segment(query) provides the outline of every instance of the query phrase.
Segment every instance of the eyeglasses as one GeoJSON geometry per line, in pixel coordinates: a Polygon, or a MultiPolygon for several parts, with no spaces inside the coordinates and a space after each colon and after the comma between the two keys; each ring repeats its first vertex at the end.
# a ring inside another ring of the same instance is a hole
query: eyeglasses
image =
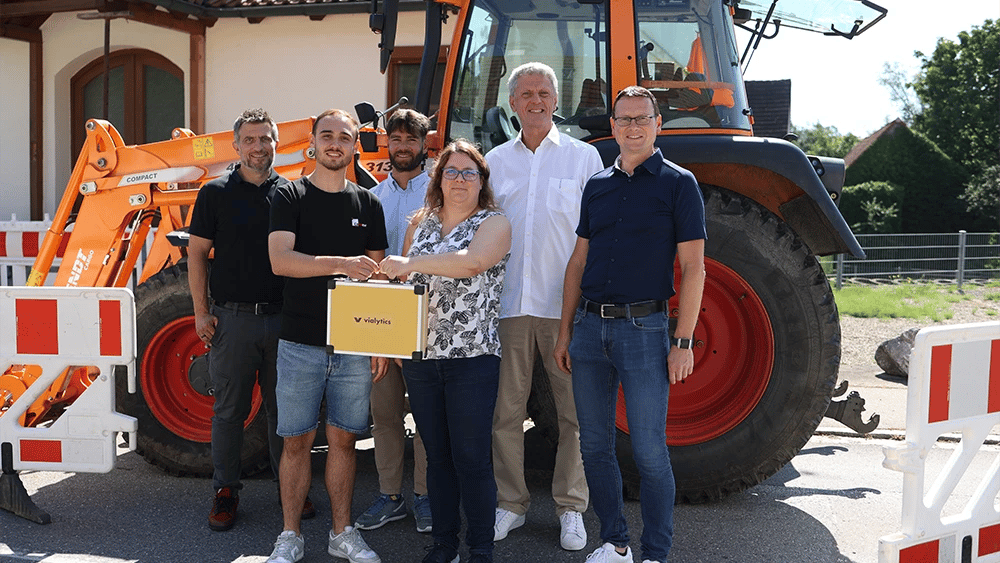
{"type": "Polygon", "coordinates": [[[630,125],[634,121],[637,126],[646,126],[657,116],[653,115],[643,115],[641,116],[632,117],[626,116],[614,117],[613,119],[616,125],[620,127],[625,127],[630,125]]]}
{"type": "Polygon", "coordinates": [[[468,182],[472,182],[478,180],[480,177],[480,171],[471,169],[461,170],[450,167],[444,169],[443,174],[444,178],[451,180],[456,180],[461,175],[464,180],[468,182]]]}

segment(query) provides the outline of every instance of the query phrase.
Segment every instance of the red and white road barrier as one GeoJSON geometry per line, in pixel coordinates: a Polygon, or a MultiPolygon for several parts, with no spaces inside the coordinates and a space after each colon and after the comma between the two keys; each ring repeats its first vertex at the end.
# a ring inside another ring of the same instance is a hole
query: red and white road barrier
{"type": "Polygon", "coordinates": [[[904,473],[901,532],[880,538],[879,563],[1000,563],[1000,454],[984,474],[968,474],[970,466],[994,427],[1000,424],[1000,322],[935,327],[921,330],[916,336],[911,357],[907,391],[906,446],[885,448],[884,466],[904,473]],[[929,452],[946,432],[960,435],[962,440],[942,470],[928,486],[925,463],[929,452]],[[959,513],[945,515],[944,510],[959,483],[978,483],[972,496],[959,513]]]}
{"type": "MultiPolygon", "coordinates": [[[[52,221],[19,221],[15,220],[0,222],[0,286],[20,286],[25,285],[27,277],[38,253],[42,242],[52,221]]],[[[65,243],[58,249],[57,256],[53,261],[53,267],[58,268],[65,249],[65,243]]],[[[64,242],[69,242],[67,237],[64,242]]]]}
{"type": "Polygon", "coordinates": [[[0,292],[0,376],[0,392],[28,381],[5,372],[13,366],[38,366],[40,373],[0,417],[0,451],[5,466],[18,470],[55,470],[81,472],[107,472],[113,468],[116,460],[115,433],[129,432],[131,450],[135,448],[137,419],[115,412],[115,366],[126,366],[129,392],[135,392],[135,308],[132,292],[125,288],[1,287],[0,292]],[[28,408],[40,398],[66,369],[72,366],[93,366],[97,372],[83,391],[55,421],[38,427],[25,427],[21,421],[28,408]]]}
{"type": "MultiPolygon", "coordinates": [[[[0,286],[24,286],[37,257],[42,243],[51,224],[51,220],[47,218],[43,221],[0,221],[0,286]]],[[[129,285],[130,288],[134,289],[149,251],[156,228],[152,228],[145,242],[144,247],[137,259],[129,285]]],[[[58,271],[70,239],[68,234],[63,238],[50,267],[50,274],[54,274],[58,271]]],[[[48,275],[46,284],[51,285],[55,279],[55,275],[48,275]]]]}

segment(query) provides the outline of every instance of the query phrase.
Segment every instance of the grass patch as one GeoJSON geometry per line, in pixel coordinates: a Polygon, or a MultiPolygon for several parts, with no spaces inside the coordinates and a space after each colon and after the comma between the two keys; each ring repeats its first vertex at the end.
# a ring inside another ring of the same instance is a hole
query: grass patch
{"type": "Polygon", "coordinates": [[[867,286],[847,286],[840,290],[833,290],[840,314],[862,318],[902,318],[919,319],[928,318],[936,322],[952,318],[951,304],[967,299],[969,297],[950,292],[946,289],[926,284],[901,284],[897,285],[867,286]]]}
{"type": "Polygon", "coordinates": [[[988,301],[1000,301],[1000,293],[988,293],[984,295],[984,299],[988,301]]]}

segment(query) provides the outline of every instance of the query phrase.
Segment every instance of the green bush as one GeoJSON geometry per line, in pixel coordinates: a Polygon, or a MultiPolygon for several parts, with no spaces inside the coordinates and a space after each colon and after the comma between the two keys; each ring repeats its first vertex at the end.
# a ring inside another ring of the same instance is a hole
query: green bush
{"type": "Polygon", "coordinates": [[[879,138],[847,169],[845,185],[851,186],[868,182],[891,182],[899,187],[899,230],[894,232],[912,233],[955,232],[970,227],[971,217],[961,199],[968,177],[964,168],[949,157],[928,139],[902,125],[889,130],[879,138]]]}
{"type": "Polygon", "coordinates": [[[900,232],[901,223],[899,213],[902,203],[902,188],[891,183],[879,181],[872,181],[846,187],[843,191],[839,205],[842,215],[855,234],[891,234],[900,232]]]}
{"type": "Polygon", "coordinates": [[[968,212],[972,215],[972,220],[967,230],[971,232],[994,232],[1000,228],[1000,165],[995,165],[985,168],[981,173],[976,175],[969,181],[961,198],[965,204],[968,212]]]}

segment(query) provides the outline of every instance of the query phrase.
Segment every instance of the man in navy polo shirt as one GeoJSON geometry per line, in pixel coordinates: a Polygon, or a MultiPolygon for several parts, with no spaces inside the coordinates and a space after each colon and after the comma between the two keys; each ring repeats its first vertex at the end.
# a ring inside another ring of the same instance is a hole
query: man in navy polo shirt
{"type": "Polygon", "coordinates": [[[610,123],[621,153],[614,165],[595,175],[584,188],[576,245],[566,270],[560,331],[554,354],[561,370],[572,373],[574,395],[581,432],[581,451],[593,506],[600,520],[602,545],[586,559],[592,563],[624,563],[633,561],[623,507],[621,475],[615,454],[615,397],[620,382],[623,388],[634,458],[641,477],[640,500],[643,525],[641,548],[644,563],[665,563],[672,543],[675,488],[665,433],[669,385],[681,382],[692,373],[694,362],[692,341],[704,285],[704,242],[707,238],[702,195],[693,174],[664,159],[654,142],[662,121],[655,98],[647,89],[633,86],[624,89],[616,96],[610,123]],[[667,300],[674,295],[673,270],[675,256],[680,263],[679,314],[673,338],[669,330],[667,300]]]}

